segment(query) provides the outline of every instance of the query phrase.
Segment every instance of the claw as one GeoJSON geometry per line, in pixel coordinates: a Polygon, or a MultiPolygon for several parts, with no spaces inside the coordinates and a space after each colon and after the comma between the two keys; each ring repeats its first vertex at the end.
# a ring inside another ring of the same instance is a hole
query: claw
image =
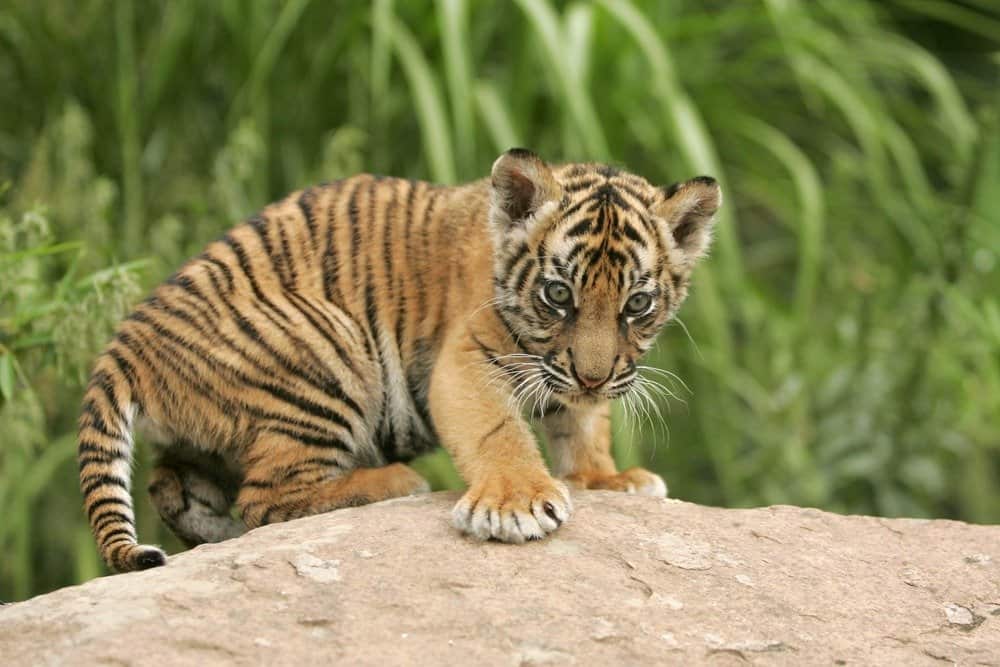
{"type": "Polygon", "coordinates": [[[488,480],[482,484],[474,485],[456,505],[452,513],[453,524],[461,531],[482,540],[494,539],[517,544],[542,538],[560,527],[570,515],[572,508],[567,489],[562,483],[550,479],[548,485],[538,481],[513,484],[506,480],[488,480]],[[505,493],[494,495],[496,489],[505,489],[505,493]],[[509,491],[513,488],[521,491],[509,491]]]}

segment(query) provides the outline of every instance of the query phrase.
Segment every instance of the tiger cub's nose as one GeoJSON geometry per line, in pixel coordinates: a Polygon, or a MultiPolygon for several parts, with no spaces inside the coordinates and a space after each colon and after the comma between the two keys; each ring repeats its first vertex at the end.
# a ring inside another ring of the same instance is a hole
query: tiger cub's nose
{"type": "Polygon", "coordinates": [[[578,373],[574,367],[574,374],[579,384],[583,387],[590,390],[597,389],[608,381],[613,373],[613,371],[603,376],[590,374],[591,372],[578,373]]]}

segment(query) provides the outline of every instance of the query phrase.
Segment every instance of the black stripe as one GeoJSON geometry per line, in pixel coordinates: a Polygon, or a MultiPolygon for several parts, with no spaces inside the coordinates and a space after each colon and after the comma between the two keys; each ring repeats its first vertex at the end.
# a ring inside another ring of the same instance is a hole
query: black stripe
{"type": "Polygon", "coordinates": [[[523,257],[529,253],[529,249],[527,245],[524,241],[521,241],[517,248],[510,252],[501,270],[501,275],[510,275],[514,268],[523,257]]]}
{"type": "Polygon", "coordinates": [[[648,208],[652,201],[647,196],[631,187],[630,185],[619,180],[616,184],[616,187],[623,192],[634,199],[643,207],[648,208]]]}
{"type": "Polygon", "coordinates": [[[401,286],[400,293],[401,300],[400,305],[400,316],[397,322],[397,340],[402,350],[408,315],[406,293],[402,286],[405,276],[416,276],[422,281],[421,271],[414,268],[413,263],[412,231],[414,222],[413,217],[413,208],[416,197],[417,187],[413,181],[404,182],[408,188],[403,213],[404,226],[403,249],[403,258],[404,266],[399,273],[401,286]]]}
{"type": "Polygon", "coordinates": [[[332,467],[341,471],[341,466],[334,461],[327,459],[312,458],[301,462],[294,466],[281,471],[280,477],[283,484],[287,484],[297,477],[311,472],[316,473],[322,476],[326,476],[330,474],[332,467]]]}
{"type": "MultiPolygon", "coordinates": [[[[385,281],[388,302],[392,303],[394,299],[394,287],[392,279],[393,275],[392,243],[393,219],[397,196],[395,185],[396,181],[389,181],[383,186],[390,189],[391,195],[384,204],[377,219],[381,226],[382,232],[383,277],[385,281]]],[[[371,195],[372,199],[370,206],[374,207],[375,203],[374,190],[371,195]]]]}
{"type": "Polygon", "coordinates": [[[313,251],[315,252],[317,240],[317,223],[313,207],[313,202],[308,201],[308,199],[317,199],[312,187],[303,191],[301,195],[297,198],[297,203],[306,222],[307,229],[309,230],[310,239],[313,251]]]}
{"type": "Polygon", "coordinates": [[[507,423],[507,419],[503,419],[497,426],[492,429],[485,435],[481,438],[479,443],[480,447],[491,437],[500,431],[507,423]]]}
{"type": "Polygon", "coordinates": [[[579,200],[573,204],[563,212],[562,217],[564,220],[570,218],[586,206],[589,206],[593,204],[593,200],[590,196],[579,200]]]}
{"type": "Polygon", "coordinates": [[[575,245],[567,255],[565,260],[567,264],[572,264],[573,260],[583,251],[588,248],[588,242],[580,242],[575,245]]]}
{"type": "Polygon", "coordinates": [[[637,231],[629,224],[625,224],[623,227],[623,231],[626,238],[643,248],[647,248],[647,243],[637,231]]]}
{"type": "Polygon", "coordinates": [[[589,217],[585,217],[570,228],[564,235],[568,238],[573,238],[586,235],[591,232],[592,224],[592,219],[589,217]]]}
{"type": "Polygon", "coordinates": [[[297,465],[304,466],[306,465],[341,468],[339,460],[335,459],[320,457],[313,457],[299,461],[297,465]]]}
{"type": "Polygon", "coordinates": [[[112,358],[125,378],[133,395],[138,394],[138,377],[134,366],[123,357],[117,349],[111,346],[107,351],[108,356],[112,358]]]}
{"type": "Polygon", "coordinates": [[[96,533],[102,530],[113,523],[118,522],[131,525],[133,521],[131,517],[121,512],[113,510],[109,510],[101,513],[91,520],[92,530],[96,533]]]}
{"type": "MultiPolygon", "coordinates": [[[[608,223],[608,207],[602,203],[597,210],[597,216],[594,222],[594,232],[597,234],[606,234],[608,223]]],[[[606,238],[602,239],[602,243],[606,243],[606,238]]]]}
{"type": "MultiPolygon", "coordinates": [[[[235,288],[234,283],[234,277],[230,269],[226,263],[212,256],[205,254],[204,259],[208,264],[217,268],[221,271],[226,281],[228,294],[232,294],[235,288]]],[[[210,272],[210,275],[214,283],[215,279],[214,273],[210,272]]],[[[221,289],[217,290],[222,293],[221,289]]]]}
{"type": "Polygon", "coordinates": [[[282,427],[270,426],[266,431],[281,434],[293,439],[300,443],[315,447],[330,449],[336,449],[349,454],[353,454],[351,447],[343,440],[339,438],[331,436],[311,436],[295,432],[282,427]]]}
{"type": "MultiPolygon", "coordinates": [[[[207,308],[215,318],[221,318],[222,314],[208,298],[191,278],[185,277],[185,285],[183,289],[187,296],[193,297],[193,300],[182,299],[178,299],[183,303],[197,309],[200,315],[208,319],[212,319],[204,312],[204,308],[207,308]]],[[[205,272],[209,274],[211,270],[205,267],[205,272]]]]}
{"type": "Polygon", "coordinates": [[[349,256],[351,261],[355,263],[355,269],[353,279],[355,291],[360,287],[360,273],[356,270],[358,255],[358,250],[362,243],[360,226],[359,221],[358,198],[359,192],[361,188],[360,183],[362,179],[359,177],[354,179],[355,183],[351,191],[348,203],[348,221],[350,228],[350,237],[349,256]]]}
{"type": "Polygon", "coordinates": [[[519,292],[523,290],[528,283],[530,272],[536,268],[534,263],[530,261],[527,261],[518,273],[513,286],[514,289],[519,292]]]}
{"type": "MultiPolygon", "coordinates": [[[[328,372],[324,374],[324,382],[317,382],[304,373],[289,360],[261,340],[261,336],[249,321],[245,320],[228,302],[228,307],[242,328],[245,323],[248,335],[273,356],[286,372],[323,393],[331,395],[342,402],[358,415],[362,412],[360,405],[344,391],[340,384],[333,379],[328,372]]],[[[143,314],[138,313],[135,319],[148,325],[159,335],[197,353],[204,361],[215,369],[225,368],[247,385],[270,393],[275,396],[290,396],[291,394],[271,381],[256,381],[237,367],[221,363],[210,351],[183,339],[143,314]]],[[[274,371],[264,366],[250,356],[213,325],[213,337],[183,312],[178,312],[166,305],[161,305],[160,310],[170,315],[189,323],[207,339],[220,339],[231,349],[238,353],[240,357],[267,377],[274,377],[274,371]]],[[[349,433],[354,432],[350,425],[341,415],[329,411],[337,417],[329,419],[347,429],[349,433]]]]}
{"type": "Polygon", "coordinates": [[[83,476],[80,479],[81,491],[84,496],[88,496],[96,489],[106,486],[113,486],[128,490],[128,481],[118,476],[102,473],[83,476]]]}
{"type": "Polygon", "coordinates": [[[131,497],[126,497],[124,498],[104,498],[96,501],[87,508],[88,520],[92,521],[96,510],[105,505],[114,504],[122,505],[128,508],[131,508],[131,497]]]}
{"type": "Polygon", "coordinates": [[[346,351],[334,335],[329,334],[331,330],[336,333],[336,325],[318,308],[307,298],[295,292],[291,292],[287,296],[298,304],[300,314],[307,319],[313,327],[335,350],[341,362],[356,376],[358,375],[352,356],[346,351]],[[312,311],[318,319],[322,319],[327,326],[322,325],[308,313],[306,309],[312,311]]]}
{"type": "MultiPolygon", "coordinates": [[[[371,278],[371,268],[367,258],[360,248],[362,244],[359,205],[358,199],[361,188],[360,182],[352,192],[348,210],[349,221],[351,226],[350,245],[350,256],[353,263],[352,280],[355,297],[361,289],[363,278],[370,286],[371,278]],[[365,269],[364,273],[360,270],[362,255],[364,259],[365,269]]],[[[366,353],[369,357],[377,359],[380,355],[377,341],[372,330],[366,330],[362,328],[365,334],[364,343],[366,353]]],[[[374,180],[368,180],[368,213],[370,218],[373,201],[374,180]]],[[[365,292],[364,310],[367,318],[369,309],[369,291],[367,286],[365,292]]]]}
{"type": "Polygon", "coordinates": [[[282,286],[287,289],[291,287],[286,275],[283,255],[287,250],[287,245],[282,237],[283,249],[281,253],[276,252],[269,235],[269,229],[276,227],[283,237],[283,226],[280,220],[270,224],[268,219],[258,215],[251,219],[248,223],[249,227],[255,231],[259,240],[263,246],[272,271],[282,286]]]}
{"type": "Polygon", "coordinates": [[[123,434],[116,430],[112,430],[105,422],[97,406],[93,404],[93,399],[86,399],[82,407],[82,411],[89,421],[81,424],[81,428],[89,428],[112,440],[122,440],[123,434]]]}
{"type": "Polygon", "coordinates": [[[483,343],[473,334],[471,336],[473,340],[478,346],[480,351],[488,362],[494,365],[503,367],[503,365],[497,358],[497,353],[483,343]]]}
{"type": "Polygon", "coordinates": [[[431,223],[441,192],[439,188],[431,188],[425,193],[428,201],[423,214],[420,228],[423,264],[418,269],[417,274],[419,278],[417,282],[418,295],[418,305],[417,312],[423,314],[427,313],[427,286],[422,277],[423,269],[429,268],[427,263],[431,257],[430,229],[431,223]]]}
{"type": "Polygon", "coordinates": [[[282,283],[286,288],[293,289],[297,283],[298,277],[297,264],[291,250],[287,234],[286,225],[279,221],[278,226],[279,236],[282,247],[282,269],[287,274],[287,278],[282,278],[282,283]]]}
{"type": "Polygon", "coordinates": [[[101,537],[100,540],[101,545],[107,545],[114,542],[114,540],[110,539],[118,536],[126,536],[133,541],[136,539],[135,531],[129,528],[122,527],[111,531],[101,537]]]}
{"type": "Polygon", "coordinates": [[[233,251],[235,254],[241,270],[247,278],[253,292],[258,301],[266,305],[279,316],[287,322],[289,319],[262,291],[258,283],[248,256],[240,241],[235,238],[232,233],[226,235],[223,240],[233,251]]]}
{"type": "MultiPolygon", "coordinates": [[[[137,339],[127,332],[121,332],[118,337],[126,347],[149,367],[154,368],[162,364],[174,375],[209,404],[214,404],[224,417],[228,418],[234,429],[240,408],[237,404],[224,398],[199,377],[203,374],[192,363],[183,358],[178,357],[169,350],[163,349],[160,339],[137,339]],[[153,353],[160,362],[156,364],[150,357],[147,350],[153,353]],[[185,368],[191,372],[185,372],[185,368]]],[[[172,401],[174,410],[178,409],[175,393],[171,391],[161,391],[160,401],[172,401]]],[[[160,376],[167,376],[164,372],[160,376]]]]}
{"type": "MultiPolygon", "coordinates": [[[[203,361],[217,370],[222,366],[231,371],[238,379],[247,385],[264,391],[313,416],[324,418],[344,428],[349,433],[353,433],[350,423],[341,415],[333,410],[298,395],[270,381],[255,381],[238,369],[214,360],[210,352],[192,343],[183,340],[156,322],[146,322],[160,337],[193,351],[201,357],[203,361]]],[[[286,371],[322,392],[339,392],[341,396],[335,396],[357,414],[361,415],[361,408],[355,401],[342,392],[338,384],[332,381],[321,384],[316,383],[291,365],[286,365],[286,371]]],[[[266,372],[266,368],[260,367],[261,372],[266,372]]]]}
{"type": "Polygon", "coordinates": [[[112,411],[119,422],[123,423],[128,421],[119,401],[115,395],[116,384],[113,377],[105,371],[101,370],[94,374],[91,379],[91,383],[95,383],[103,392],[107,401],[109,409],[112,411]]]}
{"type": "Polygon", "coordinates": [[[502,311],[497,311],[499,314],[499,318],[509,336],[516,346],[521,352],[532,354],[532,351],[527,348],[521,343],[519,335],[515,331],[511,324],[504,315],[502,311]]]}
{"type": "Polygon", "coordinates": [[[78,457],[78,466],[80,473],[87,465],[101,465],[108,466],[121,459],[120,458],[112,456],[93,454],[78,457]]]}
{"type": "Polygon", "coordinates": [[[599,201],[603,204],[611,204],[625,210],[635,210],[631,203],[624,199],[618,191],[616,187],[610,183],[606,183],[598,188],[590,197],[591,201],[599,201]]]}
{"type": "MultiPolygon", "coordinates": [[[[263,315],[283,333],[296,344],[296,349],[303,351],[310,356],[318,371],[321,375],[326,369],[326,364],[315,353],[311,346],[304,341],[285,325],[271,317],[266,311],[257,309],[263,315]]],[[[258,334],[256,339],[258,343],[265,347],[271,355],[277,357],[290,372],[296,373],[297,369],[278,352],[265,342],[264,337],[258,334]]],[[[292,293],[294,285],[284,284],[286,280],[283,276],[283,272],[275,263],[273,255],[269,255],[272,269],[287,289],[284,295],[288,296],[292,293]]],[[[265,301],[267,305],[285,320],[291,321],[286,314],[269,301],[265,301]]],[[[290,253],[284,234],[283,227],[279,227],[282,232],[282,241],[286,251],[290,253]]],[[[289,280],[297,280],[297,272],[292,268],[289,280]]],[[[236,312],[231,306],[230,312],[236,312]]]]}
{"type": "MultiPolygon", "coordinates": [[[[633,264],[637,269],[641,267],[640,259],[637,251],[634,246],[628,246],[627,249],[628,254],[633,264]]],[[[619,282],[620,286],[624,284],[624,279],[623,277],[619,282]]]]}
{"type": "Polygon", "coordinates": [[[269,257],[273,255],[273,248],[268,233],[269,222],[267,218],[259,214],[250,218],[246,224],[255,231],[269,257]]]}
{"type": "MultiPolygon", "coordinates": [[[[178,359],[170,355],[165,357],[166,351],[151,345],[150,349],[167,365],[171,367],[171,372],[179,377],[209,402],[217,405],[224,415],[235,424],[236,415],[243,413],[261,419],[265,419],[320,433],[328,433],[329,426],[321,422],[317,424],[280,413],[274,413],[244,402],[238,404],[220,397],[199,378],[199,370],[185,359],[178,359]],[[183,370],[182,366],[195,375],[193,376],[183,370]]],[[[132,349],[137,343],[129,334],[124,334],[122,341],[128,348],[148,365],[154,365],[142,349],[132,349]]]]}
{"type": "Polygon", "coordinates": [[[618,266],[624,265],[628,259],[626,254],[614,248],[609,247],[605,251],[605,255],[610,262],[615,265],[618,266]]]}
{"type": "Polygon", "coordinates": [[[574,193],[598,185],[602,180],[595,178],[590,178],[588,179],[583,179],[575,181],[571,181],[563,185],[563,190],[567,192],[574,193]]]}
{"type": "Polygon", "coordinates": [[[125,546],[133,546],[137,543],[135,537],[124,536],[120,536],[108,542],[102,542],[101,547],[102,550],[106,551],[110,550],[111,556],[111,560],[116,563],[123,563],[123,561],[119,559],[118,554],[125,546]],[[115,547],[112,549],[112,544],[115,547]]]}
{"type": "Polygon", "coordinates": [[[334,301],[336,296],[338,301],[342,301],[342,294],[339,285],[339,273],[340,263],[333,247],[335,224],[335,217],[338,207],[343,199],[341,191],[343,187],[343,181],[338,181],[330,202],[327,206],[326,227],[326,238],[322,265],[323,267],[324,295],[328,301],[334,301]]]}
{"type": "Polygon", "coordinates": [[[85,438],[81,438],[81,441],[78,446],[78,454],[90,453],[107,454],[119,458],[127,458],[128,451],[123,452],[89,441],[85,438]]]}

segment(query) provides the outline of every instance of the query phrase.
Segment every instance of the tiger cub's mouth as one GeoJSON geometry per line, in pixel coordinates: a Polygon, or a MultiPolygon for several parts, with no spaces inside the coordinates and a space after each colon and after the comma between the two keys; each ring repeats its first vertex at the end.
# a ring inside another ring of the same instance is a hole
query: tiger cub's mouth
{"type": "Polygon", "coordinates": [[[627,370],[595,388],[588,388],[560,369],[551,365],[543,360],[541,363],[546,385],[553,393],[561,398],[575,399],[585,402],[591,402],[599,400],[620,398],[631,390],[638,375],[637,371],[634,367],[627,370]]]}

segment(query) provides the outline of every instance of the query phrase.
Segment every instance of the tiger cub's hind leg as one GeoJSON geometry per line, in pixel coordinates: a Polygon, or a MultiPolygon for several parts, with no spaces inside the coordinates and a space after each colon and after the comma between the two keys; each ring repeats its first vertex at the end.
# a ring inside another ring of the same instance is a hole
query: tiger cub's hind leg
{"type": "Polygon", "coordinates": [[[236,502],[248,528],[321,513],[341,508],[357,506],[392,498],[428,492],[429,484],[409,466],[399,463],[378,467],[344,468],[345,460],[320,455],[310,446],[285,436],[271,435],[255,444],[253,449],[262,452],[258,462],[247,466],[246,474],[236,502]],[[280,461],[267,452],[282,451],[280,461]]]}
{"type": "Polygon", "coordinates": [[[234,485],[194,463],[163,458],[153,471],[148,489],[153,503],[163,521],[177,537],[189,547],[204,543],[218,542],[238,536],[246,531],[246,525],[230,516],[230,509],[235,498],[234,485]]]}

